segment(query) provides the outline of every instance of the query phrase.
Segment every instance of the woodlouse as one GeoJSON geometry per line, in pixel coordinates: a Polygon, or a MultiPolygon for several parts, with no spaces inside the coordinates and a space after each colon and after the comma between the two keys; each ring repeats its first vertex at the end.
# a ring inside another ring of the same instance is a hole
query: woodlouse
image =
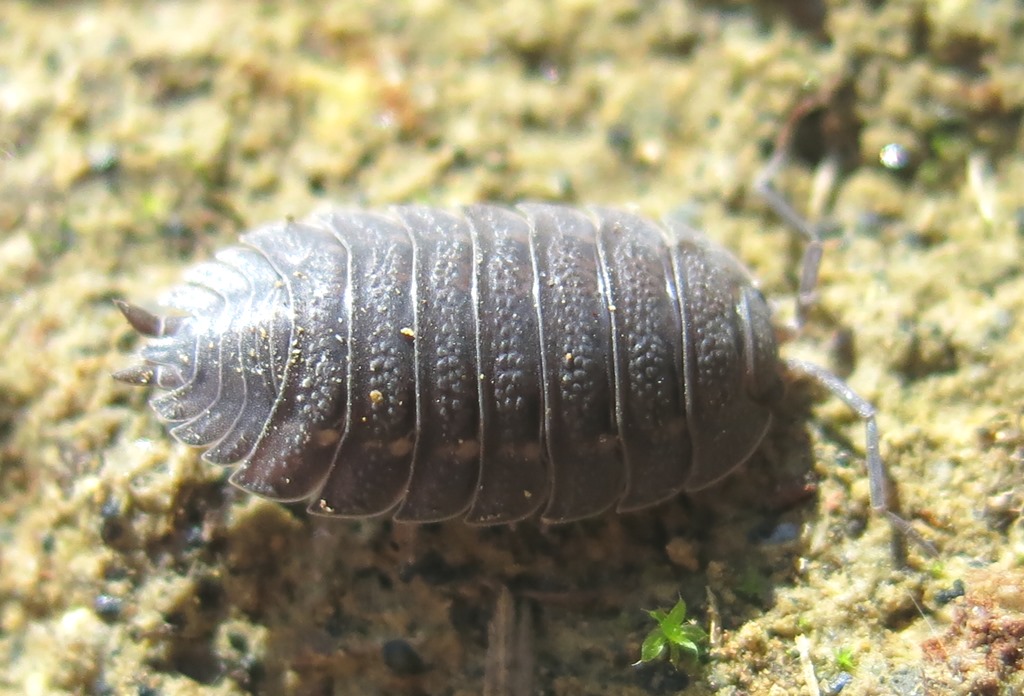
{"type": "MultiPolygon", "coordinates": [[[[173,314],[159,317],[129,303],[117,303],[133,328],[152,338],[141,351],[142,363],[114,375],[121,381],[165,389],[150,404],[178,441],[206,449],[207,462],[238,465],[230,480],[244,490],[276,500],[311,499],[310,512],[354,518],[389,513],[399,520],[426,522],[460,516],[474,524],[509,523],[541,511],[545,521],[563,522],[597,514],[614,505],[621,511],[640,509],[714,483],[749,458],[767,429],[783,385],[769,308],[744,268],[726,251],[678,221],[659,225],[625,211],[534,203],[508,208],[478,204],[454,213],[423,206],[395,206],[384,211],[336,210],[257,228],[211,261],[194,266],[165,300],[173,314]]],[[[823,383],[866,419],[873,507],[885,510],[885,483],[872,408],[821,367],[790,361],[788,365],[823,383]]]]}

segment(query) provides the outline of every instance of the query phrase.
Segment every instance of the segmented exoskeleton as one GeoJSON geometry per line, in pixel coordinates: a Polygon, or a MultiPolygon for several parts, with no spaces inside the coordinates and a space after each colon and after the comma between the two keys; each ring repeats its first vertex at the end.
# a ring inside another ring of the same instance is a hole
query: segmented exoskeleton
{"type": "Polygon", "coordinates": [[[508,523],[540,512],[544,520],[561,522],[594,515],[614,505],[621,511],[640,509],[717,481],[746,460],[764,436],[782,385],[769,308],[743,267],[726,251],[678,221],[661,225],[620,210],[526,203],[513,209],[481,204],[450,212],[422,206],[399,206],[380,211],[336,210],[258,228],[208,262],[195,266],[165,300],[172,313],[163,318],[126,303],[118,303],[133,327],[151,338],[142,350],[142,363],[115,375],[123,381],[160,388],[151,405],[179,441],[206,449],[208,462],[237,465],[230,480],[243,489],[277,500],[310,499],[312,513],[354,517],[391,513],[396,519],[423,522],[461,516],[470,523],[508,523]]]}

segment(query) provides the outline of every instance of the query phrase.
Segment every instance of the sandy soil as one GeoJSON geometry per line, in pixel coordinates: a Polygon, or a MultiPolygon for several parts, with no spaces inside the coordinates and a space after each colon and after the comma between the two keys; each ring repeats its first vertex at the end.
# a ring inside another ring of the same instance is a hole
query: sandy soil
{"type": "Polygon", "coordinates": [[[1024,14],[1017,0],[739,1],[560,0],[241,3],[218,0],[204,3],[6,2],[0,10],[0,659],[0,691],[13,694],[481,694],[489,624],[501,586],[508,586],[533,626],[534,692],[545,694],[1012,694],[1023,689],[1024,501],[1024,273],[1024,14]],[[684,213],[749,265],[778,306],[780,324],[790,320],[801,246],[750,189],[794,103],[828,85],[841,85],[822,117],[801,119],[793,161],[777,183],[788,199],[829,230],[818,304],[804,333],[782,352],[832,367],[878,407],[884,457],[901,493],[903,515],[940,553],[932,558],[911,545],[904,563],[894,557],[889,526],[869,514],[861,425],[841,403],[796,380],[762,451],[726,483],[652,511],[554,528],[474,529],[452,523],[414,530],[381,522],[336,523],[240,494],[192,451],[171,441],[145,404],[146,393],[111,381],[138,344],[110,302],[120,296],[151,305],[191,262],[208,257],[248,226],[333,202],[371,206],[411,200],[443,205],[528,198],[630,206],[653,216],[684,213]],[[632,668],[651,622],[643,609],[669,608],[680,595],[717,636],[706,662],[681,674],[666,664],[632,668]]]}

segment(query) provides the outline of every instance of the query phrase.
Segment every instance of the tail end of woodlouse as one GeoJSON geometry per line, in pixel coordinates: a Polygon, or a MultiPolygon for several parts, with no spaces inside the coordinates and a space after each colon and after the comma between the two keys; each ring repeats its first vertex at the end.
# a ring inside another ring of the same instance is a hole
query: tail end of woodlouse
{"type": "MultiPolygon", "coordinates": [[[[134,329],[144,336],[156,337],[162,335],[163,325],[162,318],[149,312],[142,308],[120,299],[115,299],[114,304],[134,329]]],[[[116,371],[112,376],[115,380],[128,384],[139,386],[146,386],[153,383],[155,376],[153,367],[146,364],[138,364],[116,371]]]]}
{"type": "Polygon", "coordinates": [[[155,337],[165,335],[165,323],[163,318],[148,311],[138,306],[122,300],[115,299],[114,304],[134,329],[144,336],[155,337]]]}
{"type": "MultiPolygon", "coordinates": [[[[179,369],[170,369],[173,365],[162,365],[165,361],[154,357],[150,349],[142,351],[143,363],[132,365],[116,372],[112,375],[115,380],[128,384],[138,386],[156,385],[165,389],[180,385],[182,381],[179,369]]],[[[138,306],[122,300],[116,299],[114,303],[133,329],[142,335],[151,338],[164,338],[173,337],[178,333],[187,317],[156,315],[138,306]]]]}
{"type": "Polygon", "coordinates": [[[152,367],[144,364],[138,364],[117,371],[112,374],[113,379],[123,383],[130,384],[136,386],[147,386],[153,383],[155,378],[155,372],[152,367]]]}

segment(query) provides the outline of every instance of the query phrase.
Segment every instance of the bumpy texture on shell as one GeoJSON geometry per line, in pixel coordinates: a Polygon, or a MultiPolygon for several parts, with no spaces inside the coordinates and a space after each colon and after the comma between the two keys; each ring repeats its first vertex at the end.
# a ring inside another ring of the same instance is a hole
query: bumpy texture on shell
{"type": "Polygon", "coordinates": [[[205,450],[208,462],[238,465],[230,480],[247,491],[278,500],[310,499],[312,513],[353,517],[392,513],[398,520],[431,521],[460,516],[474,524],[507,523],[541,512],[546,521],[567,521],[597,514],[615,504],[620,512],[651,506],[684,490],[697,490],[725,476],[748,457],[764,436],[779,389],[778,358],[767,304],[734,257],[678,221],[659,225],[623,211],[527,203],[512,209],[480,204],[453,212],[407,205],[381,211],[337,210],[257,228],[212,261],[195,266],[165,300],[174,313],[163,318],[126,303],[118,303],[132,326],[152,338],[141,351],[142,363],[115,376],[132,384],[154,384],[163,391],[150,402],[176,439],[205,450]]]}

